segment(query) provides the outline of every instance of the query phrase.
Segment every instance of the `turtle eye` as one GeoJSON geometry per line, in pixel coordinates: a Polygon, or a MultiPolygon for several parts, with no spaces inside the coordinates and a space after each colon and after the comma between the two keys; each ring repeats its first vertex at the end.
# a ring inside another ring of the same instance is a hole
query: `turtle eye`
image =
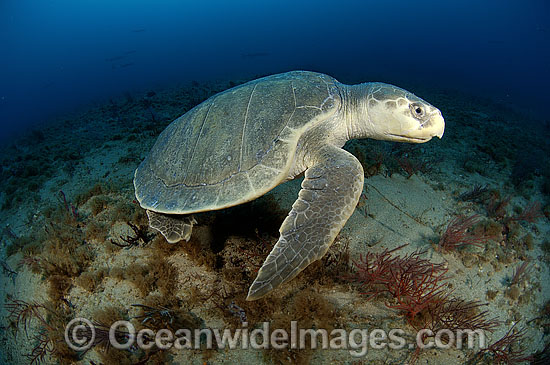
{"type": "Polygon", "coordinates": [[[412,115],[416,118],[421,119],[424,115],[424,109],[421,105],[417,103],[412,103],[414,104],[410,104],[410,108],[412,115]]]}

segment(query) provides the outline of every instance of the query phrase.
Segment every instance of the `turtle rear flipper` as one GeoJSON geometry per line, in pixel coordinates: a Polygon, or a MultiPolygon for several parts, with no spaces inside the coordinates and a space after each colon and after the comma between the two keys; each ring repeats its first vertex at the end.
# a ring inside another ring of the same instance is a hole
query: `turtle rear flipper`
{"type": "Polygon", "coordinates": [[[354,211],[363,188],[364,174],[361,164],[354,156],[343,150],[333,146],[326,146],[314,157],[315,165],[306,170],[302,188],[297,199],[293,205],[292,209],[280,228],[280,238],[261,267],[255,280],[249,290],[247,300],[255,300],[265,295],[275,288],[293,278],[312,262],[321,258],[326,252],[343,226],[354,211]]]}
{"type": "Polygon", "coordinates": [[[147,210],[147,214],[149,219],[149,223],[150,227],[159,231],[166,239],[170,243],[175,243],[183,240],[188,241],[191,235],[192,228],[196,221],[193,216],[187,215],[170,215],[147,210]]]}

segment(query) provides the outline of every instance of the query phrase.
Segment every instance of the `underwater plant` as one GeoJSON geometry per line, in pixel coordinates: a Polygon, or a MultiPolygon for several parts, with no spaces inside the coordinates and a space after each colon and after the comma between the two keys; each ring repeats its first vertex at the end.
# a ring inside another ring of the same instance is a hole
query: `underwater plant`
{"type": "Polygon", "coordinates": [[[529,203],[523,210],[521,213],[516,216],[510,218],[511,221],[523,221],[533,223],[540,218],[544,216],[541,208],[541,204],[539,201],[535,201],[529,203]]]}
{"type": "Polygon", "coordinates": [[[535,357],[532,355],[525,355],[523,351],[519,347],[524,340],[524,336],[526,335],[526,327],[516,330],[515,328],[517,324],[516,322],[503,337],[491,344],[487,348],[479,350],[474,359],[477,359],[487,357],[491,358],[494,364],[513,364],[528,361],[532,361],[535,357]]]}
{"type": "MultiPolygon", "coordinates": [[[[487,318],[488,311],[479,311],[479,308],[487,304],[476,301],[470,301],[459,298],[451,297],[447,294],[436,298],[431,302],[421,316],[417,317],[413,327],[418,331],[422,329],[427,329],[433,332],[423,332],[420,339],[424,344],[429,338],[433,338],[440,330],[460,331],[458,330],[468,329],[472,331],[480,330],[492,332],[500,322],[493,318],[487,318]]],[[[409,363],[414,364],[418,359],[422,350],[420,347],[417,347],[411,356],[409,363]]],[[[444,343],[451,343],[451,339],[445,333],[438,339],[444,343]]],[[[466,332],[462,336],[467,337],[466,332]]]]}
{"type": "Polygon", "coordinates": [[[456,217],[449,222],[445,231],[440,238],[438,244],[437,249],[441,251],[452,251],[467,246],[483,247],[490,237],[486,236],[483,232],[479,231],[471,232],[472,227],[478,223],[480,219],[479,215],[475,214],[468,217],[462,216],[461,215],[456,217]]]}
{"type": "Polygon", "coordinates": [[[488,190],[488,185],[474,184],[473,188],[470,190],[463,193],[458,196],[458,200],[463,201],[478,201],[488,190]]]}
{"type": "Polygon", "coordinates": [[[438,302],[429,307],[428,314],[418,328],[428,328],[435,332],[444,329],[455,330],[469,328],[467,329],[478,330],[493,331],[499,323],[496,319],[487,317],[488,311],[479,311],[480,307],[487,305],[476,300],[471,301],[460,298],[445,296],[438,302]]]}
{"type": "MultiPolygon", "coordinates": [[[[392,254],[407,245],[403,245],[393,250],[385,250],[380,253],[368,253],[358,261],[353,261],[356,270],[355,274],[348,277],[349,280],[359,284],[361,291],[371,299],[386,294],[391,295],[396,304],[386,303],[387,308],[397,309],[403,312],[408,324],[417,330],[426,329],[433,331],[432,336],[441,329],[464,329],[493,331],[499,323],[495,318],[488,318],[488,311],[478,311],[485,304],[478,301],[470,301],[451,296],[446,290],[447,268],[445,264],[435,264],[428,260],[420,257],[425,251],[418,251],[402,256],[397,256],[392,254]]],[[[410,363],[414,363],[420,355],[420,348],[417,348],[411,357],[410,363]]],[[[423,342],[429,337],[428,333],[423,333],[423,342]]]]}
{"type": "Polygon", "coordinates": [[[511,200],[511,196],[508,196],[500,200],[500,195],[498,191],[495,191],[491,193],[489,201],[486,204],[486,209],[488,216],[497,219],[503,219],[506,214],[506,208],[511,200]]]}
{"type": "Polygon", "coordinates": [[[2,269],[2,272],[5,276],[11,278],[15,283],[15,279],[18,274],[18,272],[14,271],[8,264],[5,260],[0,260],[0,265],[2,269]]]}
{"type": "Polygon", "coordinates": [[[155,307],[143,304],[132,304],[133,307],[137,307],[143,309],[144,313],[138,316],[132,318],[141,319],[141,324],[146,324],[149,322],[159,321],[164,322],[173,323],[175,314],[173,309],[168,308],[161,306],[155,307]]]}
{"type": "Polygon", "coordinates": [[[65,193],[61,190],[59,192],[59,198],[60,202],[62,202],[66,212],[75,222],[79,219],[79,213],[77,207],[67,200],[65,193]]]}
{"type": "Polygon", "coordinates": [[[511,280],[511,285],[515,285],[520,283],[525,279],[531,268],[529,267],[530,263],[529,261],[524,261],[520,266],[516,268],[515,272],[511,280]]]}
{"type": "Polygon", "coordinates": [[[28,359],[30,364],[35,364],[43,362],[50,355],[55,355],[61,361],[75,360],[75,355],[74,351],[69,350],[63,336],[65,326],[68,320],[69,311],[64,307],[56,307],[50,302],[46,303],[28,302],[23,300],[7,297],[8,302],[4,305],[9,314],[8,316],[16,331],[15,334],[17,337],[17,331],[22,327],[27,339],[33,342],[33,346],[31,352],[23,355],[28,359]],[[28,331],[33,320],[39,328],[35,332],[29,333],[28,331]]]}
{"type": "Polygon", "coordinates": [[[115,245],[119,247],[124,248],[143,247],[149,244],[154,237],[154,235],[148,233],[148,227],[145,225],[137,225],[127,222],[127,225],[131,228],[135,235],[134,236],[128,235],[124,236],[120,235],[120,239],[127,244],[119,243],[111,239],[110,242],[115,245]]]}
{"type": "Polygon", "coordinates": [[[405,156],[396,159],[396,160],[401,169],[407,174],[407,179],[411,178],[411,177],[419,172],[425,172],[427,169],[427,163],[418,161],[410,158],[405,155],[405,156]]]}
{"type": "Polygon", "coordinates": [[[391,254],[407,245],[403,245],[395,249],[384,251],[380,253],[368,253],[353,263],[357,270],[355,274],[351,276],[352,281],[358,283],[363,294],[367,295],[371,298],[377,297],[385,293],[389,294],[396,300],[398,304],[386,304],[389,308],[398,309],[404,312],[410,324],[415,316],[428,307],[429,303],[443,296],[447,269],[445,264],[435,264],[419,257],[426,251],[416,251],[402,257],[391,254]]]}
{"type": "Polygon", "coordinates": [[[42,322],[45,322],[41,310],[45,309],[44,305],[37,303],[23,301],[25,300],[14,299],[8,296],[7,299],[8,303],[4,305],[5,308],[9,313],[8,317],[13,321],[15,327],[18,328],[22,325],[25,333],[26,333],[32,319],[37,319],[42,322]]]}
{"type": "Polygon", "coordinates": [[[26,266],[30,268],[33,273],[40,273],[43,269],[41,265],[41,259],[38,257],[33,255],[25,254],[24,254],[23,258],[20,260],[17,267],[20,268],[23,266],[26,266]]]}

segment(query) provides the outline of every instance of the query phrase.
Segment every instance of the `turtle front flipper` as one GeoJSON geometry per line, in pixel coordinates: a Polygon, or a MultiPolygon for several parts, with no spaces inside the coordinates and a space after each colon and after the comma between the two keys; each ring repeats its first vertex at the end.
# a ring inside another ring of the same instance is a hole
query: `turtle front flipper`
{"type": "Polygon", "coordinates": [[[363,188],[364,174],[361,164],[354,156],[347,152],[334,146],[326,146],[319,151],[313,159],[314,165],[306,170],[305,175],[298,198],[293,205],[292,209],[280,228],[280,238],[261,267],[255,280],[249,290],[247,300],[257,300],[278,286],[292,279],[312,262],[323,257],[339,232],[353,212],[356,206],[363,188]]]}
{"type": "Polygon", "coordinates": [[[192,228],[196,221],[192,216],[186,215],[171,215],[155,212],[150,210],[146,210],[149,220],[149,226],[154,229],[158,230],[166,239],[170,243],[175,243],[183,240],[188,241],[191,235],[192,228]]]}

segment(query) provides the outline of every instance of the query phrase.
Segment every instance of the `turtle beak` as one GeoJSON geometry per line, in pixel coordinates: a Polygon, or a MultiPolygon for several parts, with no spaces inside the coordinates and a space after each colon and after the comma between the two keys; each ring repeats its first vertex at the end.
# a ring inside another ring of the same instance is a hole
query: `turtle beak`
{"type": "Polygon", "coordinates": [[[424,143],[430,141],[433,137],[437,137],[441,139],[444,133],[445,123],[443,118],[439,110],[435,109],[422,124],[418,120],[414,120],[414,128],[399,134],[387,134],[385,135],[390,136],[391,140],[402,142],[415,143],[424,143]]]}
{"type": "Polygon", "coordinates": [[[433,131],[433,136],[436,136],[441,139],[443,137],[445,126],[445,122],[440,111],[438,110],[432,115],[431,119],[432,121],[431,123],[433,127],[434,133],[433,131]]]}

